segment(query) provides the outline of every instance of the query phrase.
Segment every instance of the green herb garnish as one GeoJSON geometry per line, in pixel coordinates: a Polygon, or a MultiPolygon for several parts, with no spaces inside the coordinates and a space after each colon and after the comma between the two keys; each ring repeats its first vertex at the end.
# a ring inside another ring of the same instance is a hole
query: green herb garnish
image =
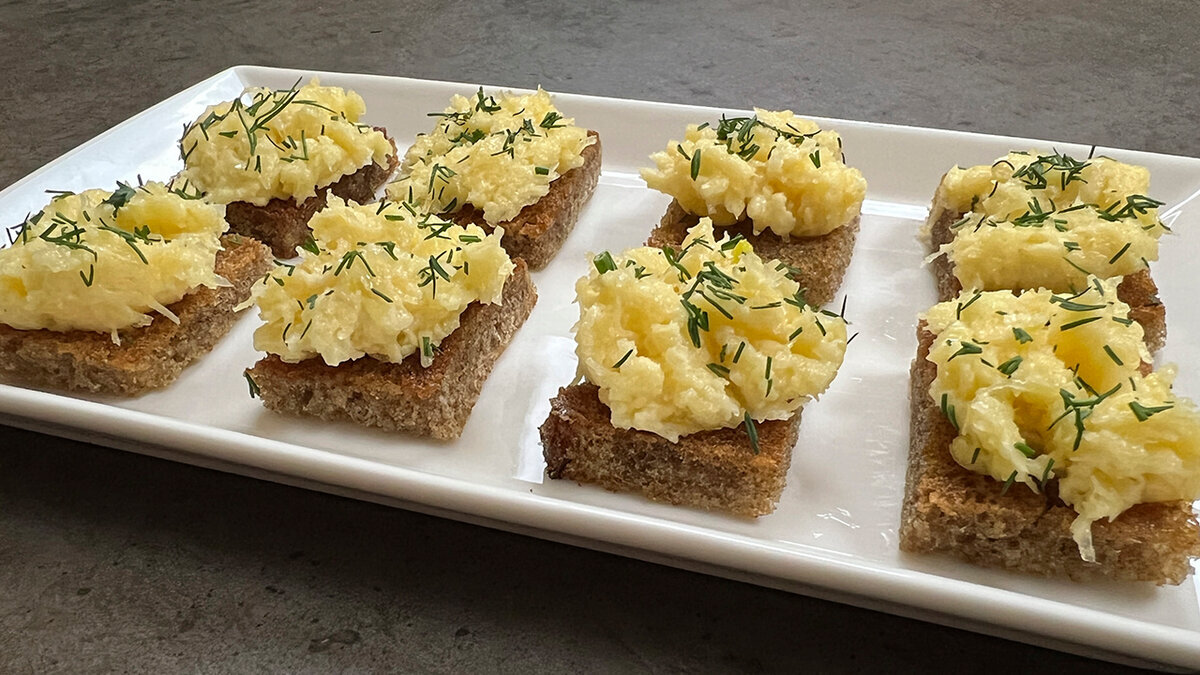
{"type": "Polygon", "coordinates": [[[745,412],[743,421],[746,433],[750,441],[754,454],[760,454],[759,438],[756,425],[754,421],[751,417],[748,411],[745,412]]]}
{"type": "Polygon", "coordinates": [[[633,353],[635,351],[631,348],[615,363],[612,366],[613,369],[619,369],[630,357],[633,353]]]}
{"type": "Polygon", "coordinates": [[[593,257],[593,263],[600,274],[616,270],[617,266],[610,252],[606,251],[593,257]]]}
{"type": "Polygon", "coordinates": [[[248,384],[249,390],[249,394],[252,399],[260,396],[261,391],[259,386],[255,381],[248,370],[244,370],[243,375],[248,384]]]}
{"type": "Polygon", "coordinates": [[[1161,406],[1157,406],[1147,407],[1136,401],[1131,401],[1128,405],[1140,423],[1144,422],[1152,416],[1158,413],[1171,409],[1175,406],[1169,403],[1161,406]]]}

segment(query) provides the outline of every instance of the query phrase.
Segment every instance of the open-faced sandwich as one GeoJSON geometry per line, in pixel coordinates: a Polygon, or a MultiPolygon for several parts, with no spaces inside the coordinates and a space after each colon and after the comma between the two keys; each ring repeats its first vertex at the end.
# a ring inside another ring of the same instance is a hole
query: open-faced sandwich
{"type": "Polygon", "coordinates": [[[601,150],[599,134],[579,127],[557,110],[549,94],[542,90],[526,95],[486,96],[481,88],[473,97],[454,96],[445,111],[430,114],[439,120],[433,131],[419,136],[404,157],[399,179],[388,186],[389,198],[418,204],[421,208],[462,224],[476,224],[488,232],[503,228],[503,246],[512,258],[523,258],[532,269],[543,269],[562,246],[597,184],[601,167],[601,150]]]}
{"type": "Polygon", "coordinates": [[[58,193],[45,208],[25,220],[10,247],[0,250],[0,373],[5,379],[41,386],[131,396],[170,384],[187,365],[210,350],[234,323],[233,307],[248,296],[250,285],[271,267],[270,251],[254,240],[223,234],[227,229],[222,206],[206,203],[196,194],[154,182],[136,186],[119,183],[115,192],[95,189],[79,193],[58,193]]]}
{"type": "Polygon", "coordinates": [[[1119,298],[1118,282],[1090,276],[1079,292],[1058,294],[1048,290],[965,292],[928,310],[918,328],[919,350],[911,372],[911,446],[899,546],[908,552],[944,552],[981,565],[1044,575],[1180,583],[1191,570],[1190,558],[1200,555],[1200,532],[1191,503],[1200,496],[1200,413],[1190,401],[1173,393],[1174,367],[1152,371],[1141,325],[1131,319],[1130,307],[1119,298]]]}
{"type": "Polygon", "coordinates": [[[321,86],[315,78],[308,84],[280,90],[252,89],[239,98],[211,106],[193,122],[185,126],[179,149],[185,165],[176,182],[202,192],[207,200],[226,205],[226,217],[233,232],[257,238],[269,246],[277,257],[290,258],[309,235],[307,224],[312,215],[325,206],[328,194],[362,203],[374,200],[376,191],[386,182],[398,162],[394,144],[383,129],[360,123],[366,105],[358,94],[337,87],[321,86]]]}
{"type": "Polygon", "coordinates": [[[1047,289],[1062,293],[1082,291],[1090,274],[1104,279],[1123,277],[1118,287],[1119,298],[1130,306],[1130,317],[1141,324],[1152,353],[1162,347],[1166,333],[1165,312],[1149,270],[1149,262],[1158,259],[1159,237],[1168,230],[1156,214],[1159,202],[1147,196],[1150,178],[1148,170],[1101,156],[1080,160],[1061,153],[1013,152],[991,164],[947,171],[935,194],[926,227],[930,241],[940,299],[949,300],[961,291],[1047,289]]]}
{"type": "Polygon", "coordinates": [[[576,286],[581,318],[575,328],[579,374],[585,382],[562,388],[551,402],[551,414],[540,429],[548,475],[642,494],[654,500],[751,516],[771,513],[781,494],[798,432],[801,406],[828,388],[842,362],[847,342],[845,322],[837,315],[809,306],[783,263],[761,259],[743,236],[715,236],[710,220],[702,218],[679,247],[639,247],[616,257],[603,252],[576,286]]]}
{"type": "Polygon", "coordinates": [[[757,109],[752,117],[723,118],[715,124],[688,125],[683,141],[670,141],[666,149],[651,156],[657,168],[641,170],[647,185],[675,198],[647,243],[652,246],[681,246],[689,230],[703,217],[709,217],[718,231],[749,240],[759,255],[786,263],[814,306],[830,303],[840,286],[852,254],[867,184],[859,171],[845,164],[840,136],[788,111],[776,112],[757,109]]]}
{"type": "Polygon", "coordinates": [[[330,197],[328,206],[310,219],[313,237],[303,245],[296,264],[282,263],[253,287],[253,297],[264,323],[255,333],[255,348],[269,354],[246,372],[251,389],[269,409],[413,432],[441,439],[458,438],[494,364],[536,303],[536,293],[524,261],[512,261],[500,244],[502,230],[489,233],[474,225],[462,226],[422,213],[408,203],[384,202],[363,206],[330,197]]]}

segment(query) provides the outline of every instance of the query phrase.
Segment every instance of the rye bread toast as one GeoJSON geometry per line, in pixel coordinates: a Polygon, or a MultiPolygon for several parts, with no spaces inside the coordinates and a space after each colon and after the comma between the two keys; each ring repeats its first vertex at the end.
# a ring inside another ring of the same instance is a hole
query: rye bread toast
{"type": "Polygon", "coordinates": [[[223,249],[216,254],[215,272],[229,281],[232,286],[216,288],[200,287],[168,307],[180,319],[177,324],[163,316],[156,316],[148,326],[119,330],[120,344],[115,344],[109,334],[90,331],[19,330],[0,324],[0,377],[6,380],[39,386],[123,396],[134,396],[166,386],[175,380],[185,367],[209,351],[229,330],[236,318],[233,308],[248,297],[251,284],[273,267],[270,251],[256,240],[234,235],[226,235],[221,238],[223,249]]]}
{"type": "Polygon", "coordinates": [[[798,436],[800,411],[785,421],[765,421],[757,424],[760,450],[756,455],[745,432],[740,428],[705,431],[683,436],[675,444],[651,432],[612,427],[610,410],[600,401],[596,385],[582,384],[563,387],[551,401],[551,413],[540,429],[549,478],[597,484],[609,490],[638,493],[652,500],[754,517],[772,512],[784,488],[792,451],[798,436]]]}
{"type": "Polygon", "coordinates": [[[347,420],[384,429],[408,431],[442,440],[458,439],[494,365],[534,307],[537,297],[526,263],[517,258],[512,276],[505,282],[501,304],[471,304],[461,315],[460,326],[442,341],[430,367],[422,367],[417,353],[396,364],[365,357],[330,367],[320,357],[288,364],[275,355],[268,355],[247,371],[257,387],[265,407],[278,412],[313,416],[330,420],[347,420]]]}
{"type": "Polygon", "coordinates": [[[315,195],[299,202],[292,198],[283,199],[275,198],[262,206],[242,201],[228,203],[225,214],[231,231],[257,239],[268,245],[277,258],[291,258],[311,233],[307,223],[313,215],[325,207],[328,194],[363,204],[374,200],[376,191],[385,184],[399,163],[394,140],[387,136],[383,128],[375,128],[384,133],[392,147],[387,167],[372,162],[328,185],[317,188],[315,195]]]}
{"type": "Polygon", "coordinates": [[[1111,522],[1102,519],[1091,525],[1097,563],[1084,563],[1069,528],[1077,513],[1054,496],[1053,481],[1044,496],[1017,484],[1006,492],[1001,482],[959,466],[948,450],[957,433],[928,393],[938,368],[926,358],[935,337],[922,322],[918,329],[918,348],[910,376],[910,448],[900,530],[900,550],[912,553],[944,552],[978,565],[1047,576],[1065,576],[1075,580],[1101,578],[1179,585],[1191,570],[1189,558],[1200,556],[1200,529],[1190,502],[1178,501],[1135,505],[1111,522]]]}
{"type": "Polygon", "coordinates": [[[597,133],[589,130],[587,135],[596,141],[582,150],[583,164],[566,172],[550,183],[549,192],[538,201],[523,208],[514,219],[494,225],[487,223],[481,210],[469,205],[442,216],[461,225],[476,224],[490,234],[497,227],[504,227],[503,247],[512,258],[523,258],[532,270],[543,269],[557,253],[576,224],[579,214],[594,192],[601,172],[602,156],[601,142],[597,133]]]}
{"type": "MultiPolygon", "coordinates": [[[[1165,344],[1166,334],[1165,308],[1158,296],[1158,289],[1147,269],[1125,277],[1118,287],[1118,298],[1130,306],[1129,318],[1138,322],[1144,330],[1144,339],[1150,351],[1155,354],[1165,344]]],[[[948,207],[940,186],[934,198],[926,225],[929,235],[931,252],[936,252],[944,244],[950,243],[955,236],[951,226],[965,215],[948,207]]],[[[957,296],[963,290],[954,272],[953,264],[945,254],[933,259],[932,266],[936,279],[939,301],[947,301],[957,296]]]]}
{"type": "MultiPolygon", "coordinates": [[[[852,221],[824,235],[813,237],[792,237],[785,239],[766,229],[755,236],[752,221],[747,218],[731,226],[716,228],[719,232],[742,236],[753,245],[756,254],[764,260],[779,260],[799,270],[793,277],[805,291],[805,297],[810,304],[820,307],[832,301],[841,285],[845,272],[849,265],[862,216],[856,216],[852,221]]],[[[660,222],[650,234],[646,244],[654,247],[681,246],[689,229],[697,224],[700,217],[686,211],[676,200],[672,200],[660,222]]]]}

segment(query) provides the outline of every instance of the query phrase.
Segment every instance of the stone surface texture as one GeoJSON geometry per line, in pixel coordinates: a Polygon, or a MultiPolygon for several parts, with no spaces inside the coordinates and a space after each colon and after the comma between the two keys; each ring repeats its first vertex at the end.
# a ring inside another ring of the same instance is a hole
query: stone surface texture
{"type": "MultiPolygon", "coordinates": [[[[938,670],[954,665],[979,672],[1116,671],[1114,666],[980,635],[365,503],[132,455],[0,426],[0,672],[758,672],[938,670]]],[[[880,2],[427,2],[145,2],[0,2],[0,188],[135,113],[230,65],[253,64],[410,76],[719,106],[789,107],[807,114],[1055,139],[1200,156],[1200,11],[1192,0],[961,3],[944,0],[880,2]]]]}

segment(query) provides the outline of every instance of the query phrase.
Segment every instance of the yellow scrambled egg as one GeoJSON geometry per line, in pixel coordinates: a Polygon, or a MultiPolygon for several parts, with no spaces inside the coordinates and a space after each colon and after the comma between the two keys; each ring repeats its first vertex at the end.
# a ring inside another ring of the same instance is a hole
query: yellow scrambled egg
{"type": "Polygon", "coordinates": [[[11,247],[0,250],[0,322],[18,329],[82,330],[115,333],[119,329],[150,324],[152,310],[174,320],[175,316],[165,307],[179,300],[197,286],[215,287],[227,283],[214,273],[215,256],[220,247],[219,237],[227,228],[223,206],[209,204],[183,191],[174,191],[158,182],[135,187],[119,183],[115,192],[94,189],[78,194],[67,193],[56,196],[44,209],[26,220],[11,247]]]}
{"type": "Polygon", "coordinates": [[[366,107],[361,96],[337,87],[320,86],[315,77],[310,83],[285,90],[251,89],[243,97],[212,106],[186,128],[179,145],[185,168],[178,179],[202,191],[212,201],[223,203],[242,201],[262,206],[272,198],[304,200],[314,195],[317,188],[327,186],[373,162],[385,166],[393,148],[383,133],[358,122],[366,107]]]}
{"type": "Polygon", "coordinates": [[[1128,319],[1128,306],[1116,299],[1116,281],[1101,281],[1092,276],[1084,293],[1058,296],[1048,291],[962,293],[957,299],[934,306],[925,317],[929,330],[937,336],[928,358],[939,368],[929,394],[959,431],[950,449],[958,464],[1008,484],[1021,483],[1038,492],[1050,479],[1057,479],[1059,497],[1079,513],[1071,528],[1084,559],[1094,560],[1090,524],[1102,518],[1113,519],[1136,503],[1200,498],[1200,412],[1189,400],[1172,394],[1173,367],[1143,376],[1138,368],[1150,359],[1140,325],[1128,319]]]}
{"type": "Polygon", "coordinates": [[[1125,164],[1103,157],[1081,161],[1059,154],[1012,153],[991,165],[952,169],[943,180],[940,196],[948,209],[966,214],[953,228],[954,239],[940,249],[953,262],[955,273],[964,288],[988,290],[1041,288],[1064,291],[1081,289],[1089,273],[1104,278],[1127,275],[1143,269],[1158,256],[1158,239],[1166,229],[1157,216],[1158,201],[1145,196],[1149,188],[1149,173],[1145,168],[1125,164]]]}
{"type": "Polygon", "coordinates": [[[515,267],[500,245],[503,229],[488,235],[475,225],[461,227],[395,202],[359,206],[330,196],[328,206],[310,219],[314,239],[303,247],[297,264],[282,264],[252,288],[252,299],[265,323],[255,331],[255,347],[292,363],[319,356],[330,366],[367,355],[383,361],[398,362],[419,350],[423,366],[431,364],[436,346],[459,326],[460,315],[471,302],[500,303],[504,284],[515,267]]]}
{"type": "Polygon", "coordinates": [[[710,217],[717,226],[727,226],[750,217],[756,234],[768,229],[780,236],[819,236],[849,223],[860,213],[867,186],[861,172],[844,164],[840,136],[788,111],[776,112],[757,109],[751,118],[722,118],[718,124],[688,125],[684,141],[671,141],[665,150],[650,155],[657,168],[641,170],[642,176],[650,187],[673,196],[688,213],[710,217]]]}
{"type": "Polygon", "coordinates": [[[605,252],[594,259],[593,269],[575,285],[581,313],[575,332],[580,373],[600,389],[600,399],[610,408],[613,426],[651,431],[672,441],[700,430],[732,427],[752,420],[785,419],[828,387],[841,364],[847,343],[845,322],[838,316],[806,306],[799,288],[777,261],[762,261],[744,239],[714,238],[711,222],[706,217],[690,232],[681,249],[637,248],[615,257],[605,252]]]}
{"type": "Polygon", "coordinates": [[[553,103],[549,94],[539,88],[536,93],[521,96],[510,94],[495,97],[485,95],[481,88],[473,97],[455,96],[444,112],[434,114],[441,119],[431,133],[420,135],[406,154],[401,169],[401,178],[387,187],[390,198],[420,204],[422,208],[437,213],[451,213],[467,205],[480,209],[488,223],[496,224],[511,220],[526,206],[536,202],[548,193],[550,183],[562,174],[583,164],[582,150],[596,141],[570,119],[563,117],[553,103]]]}

